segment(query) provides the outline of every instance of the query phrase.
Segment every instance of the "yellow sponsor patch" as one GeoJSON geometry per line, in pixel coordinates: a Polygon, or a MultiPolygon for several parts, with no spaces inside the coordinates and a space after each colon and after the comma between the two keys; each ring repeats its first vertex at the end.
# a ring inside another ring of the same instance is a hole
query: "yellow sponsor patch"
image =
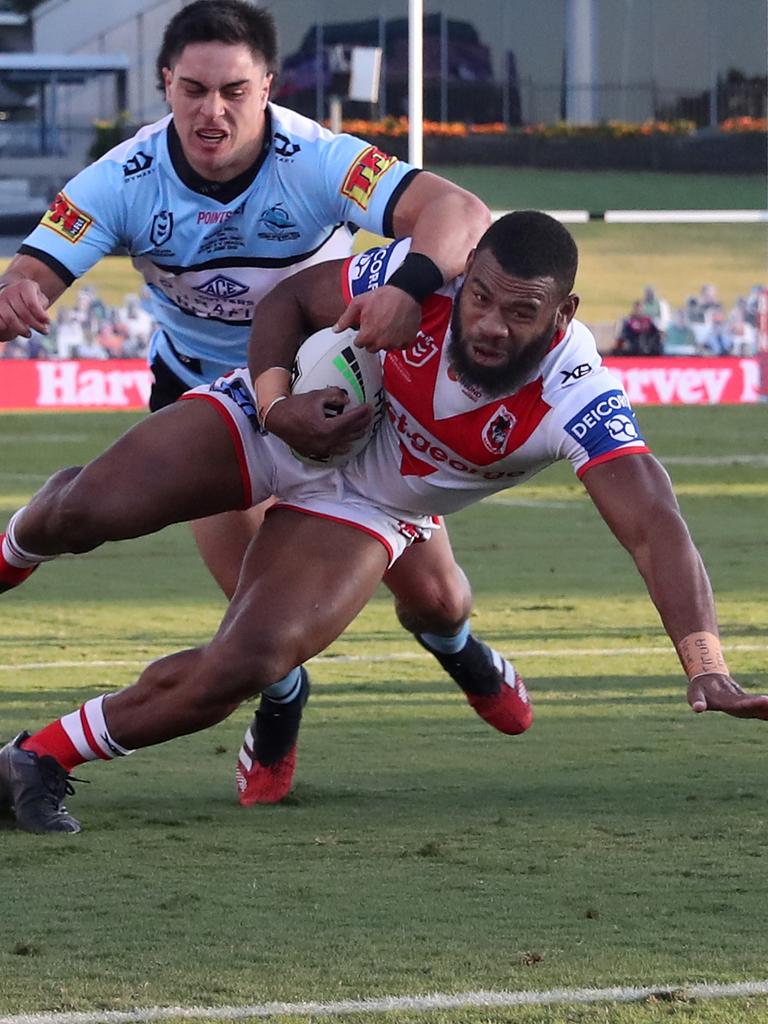
{"type": "Polygon", "coordinates": [[[41,220],[41,225],[49,228],[71,243],[75,243],[79,241],[93,223],[93,219],[73,204],[64,193],[60,191],[55,198],[41,220]]]}
{"type": "Polygon", "coordinates": [[[350,199],[362,209],[366,210],[379,181],[389,168],[397,162],[397,158],[386,154],[374,146],[368,146],[355,158],[346,175],[341,190],[341,194],[350,199]]]}

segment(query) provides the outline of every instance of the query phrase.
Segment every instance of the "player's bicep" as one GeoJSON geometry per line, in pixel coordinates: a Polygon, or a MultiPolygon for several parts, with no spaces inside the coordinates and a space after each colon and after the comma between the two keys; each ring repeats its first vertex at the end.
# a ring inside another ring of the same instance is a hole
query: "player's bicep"
{"type": "Polygon", "coordinates": [[[628,452],[625,456],[590,466],[582,476],[582,482],[605,522],[622,545],[633,553],[651,540],[654,532],[661,532],[665,520],[671,514],[676,520],[680,513],[668,474],[655,457],[650,453],[642,454],[628,452]]]}
{"type": "Polygon", "coordinates": [[[399,238],[412,235],[421,214],[426,207],[432,203],[450,196],[466,198],[479,202],[475,197],[450,181],[426,171],[422,171],[408,180],[406,187],[399,193],[392,215],[394,237],[399,238]]]}
{"type": "Polygon", "coordinates": [[[399,203],[403,190],[407,190],[410,182],[421,175],[420,170],[384,152],[361,139],[341,133],[324,146],[319,155],[319,172],[317,185],[322,188],[323,201],[328,211],[332,211],[333,219],[350,222],[375,234],[389,235],[392,231],[392,212],[399,203]]]}

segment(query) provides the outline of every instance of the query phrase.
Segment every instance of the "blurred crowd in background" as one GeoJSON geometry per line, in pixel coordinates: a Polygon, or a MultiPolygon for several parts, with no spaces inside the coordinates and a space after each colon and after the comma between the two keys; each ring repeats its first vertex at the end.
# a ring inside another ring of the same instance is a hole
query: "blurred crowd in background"
{"type": "MultiPolygon", "coordinates": [[[[645,287],[642,297],[633,303],[631,311],[617,326],[613,347],[607,354],[615,356],[754,356],[758,350],[758,305],[763,286],[754,285],[747,296],[739,297],[728,311],[721,302],[715,285],[702,285],[698,294],[690,296],[682,307],[673,309],[651,284],[645,287]]],[[[142,358],[146,356],[154,324],[143,297],[135,294],[126,295],[120,307],[108,307],[92,287],[82,287],[77,293],[74,307],[58,306],[48,336],[34,332],[31,338],[18,338],[6,344],[0,354],[4,359],[111,359],[142,358]]]]}
{"type": "Polygon", "coordinates": [[[119,307],[110,307],[102,300],[94,289],[86,286],[77,291],[74,307],[59,305],[54,313],[49,333],[45,335],[34,331],[30,338],[18,338],[5,344],[0,356],[6,359],[103,359],[145,358],[155,324],[142,299],[137,294],[127,294],[119,307]]]}
{"type": "Polygon", "coordinates": [[[755,356],[758,350],[758,309],[762,286],[754,285],[747,296],[740,296],[729,311],[720,301],[714,284],[701,285],[698,295],[689,296],[684,306],[673,309],[651,284],[645,287],[642,298],[634,302],[631,311],[619,324],[614,347],[610,354],[616,356],[755,356]]]}

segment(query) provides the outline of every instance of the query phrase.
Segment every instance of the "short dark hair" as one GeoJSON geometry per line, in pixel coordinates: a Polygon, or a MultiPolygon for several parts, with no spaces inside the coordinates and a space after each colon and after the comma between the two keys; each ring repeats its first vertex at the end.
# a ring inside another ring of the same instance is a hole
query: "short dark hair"
{"type": "Polygon", "coordinates": [[[171,68],[186,46],[194,43],[217,42],[232,45],[245,44],[255,58],[263,58],[269,73],[275,73],[278,57],[277,32],[273,17],[269,11],[253,5],[245,0],[196,0],[179,11],[166,26],[156,64],[158,87],[164,91],[163,68],[171,68]]]}
{"type": "Polygon", "coordinates": [[[487,230],[477,244],[477,251],[489,248],[504,272],[525,279],[544,277],[552,277],[566,296],[570,293],[574,284],[578,263],[578,250],[573,237],[564,225],[553,217],[539,211],[525,210],[506,214],[494,222],[487,230]]]}

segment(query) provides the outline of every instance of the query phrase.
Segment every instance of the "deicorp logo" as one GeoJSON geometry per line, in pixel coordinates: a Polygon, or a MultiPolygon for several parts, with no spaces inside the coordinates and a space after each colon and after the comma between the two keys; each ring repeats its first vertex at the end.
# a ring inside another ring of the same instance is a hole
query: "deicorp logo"
{"type": "Polygon", "coordinates": [[[625,394],[619,390],[612,390],[603,393],[593,400],[565,425],[565,430],[589,452],[591,458],[611,451],[631,442],[644,440],[641,434],[632,409],[625,394]]]}

